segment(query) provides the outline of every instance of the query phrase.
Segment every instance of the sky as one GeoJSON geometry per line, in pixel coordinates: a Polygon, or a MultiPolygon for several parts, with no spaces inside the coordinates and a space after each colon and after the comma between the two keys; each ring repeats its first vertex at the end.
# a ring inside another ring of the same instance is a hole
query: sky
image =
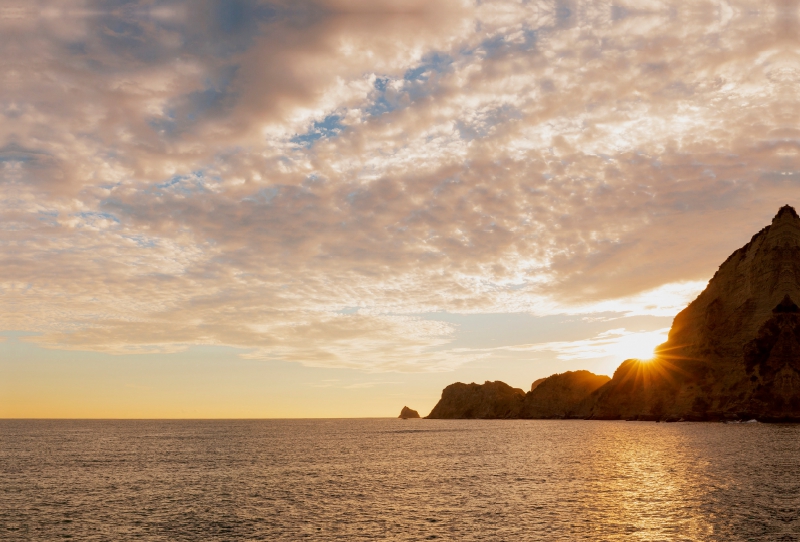
{"type": "Polygon", "coordinates": [[[448,383],[499,380],[527,390],[534,379],[578,368],[609,375],[625,358],[645,356],[664,339],[675,314],[697,295],[727,256],[768,223],[782,204],[796,205],[800,175],[798,3],[794,2],[567,2],[511,0],[4,1],[0,7],[0,169],[0,417],[192,418],[397,416],[404,404],[427,415],[448,383]]]}

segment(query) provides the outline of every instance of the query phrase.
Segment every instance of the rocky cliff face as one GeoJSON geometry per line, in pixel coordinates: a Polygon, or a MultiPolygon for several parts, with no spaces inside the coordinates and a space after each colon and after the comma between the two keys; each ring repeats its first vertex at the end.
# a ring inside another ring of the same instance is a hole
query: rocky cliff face
{"type": "Polygon", "coordinates": [[[427,417],[433,419],[470,419],[474,418],[489,419],[518,418],[525,392],[518,388],[514,388],[500,381],[491,382],[487,381],[482,385],[474,383],[469,384],[455,383],[448,386],[444,389],[440,400],[427,417]]]}
{"type": "Polygon", "coordinates": [[[660,419],[716,419],[752,417],[767,420],[800,420],[800,311],[794,301],[800,301],[800,218],[792,207],[783,206],[769,225],[756,234],[749,243],[736,251],[723,263],[706,288],[690,305],[676,316],[667,342],[659,347],[656,359],[646,363],[630,359],[621,365],[610,382],[596,392],[582,407],[581,414],[593,418],[660,419]]]}
{"type": "Polygon", "coordinates": [[[402,409],[400,414],[397,418],[404,419],[412,419],[421,418],[418,412],[406,406],[405,405],[402,409]]]}
{"type": "Polygon", "coordinates": [[[582,370],[553,375],[534,385],[532,391],[526,394],[518,417],[532,419],[563,418],[577,417],[579,413],[579,406],[590,394],[608,382],[610,378],[604,375],[597,375],[588,371],[582,370]]]}

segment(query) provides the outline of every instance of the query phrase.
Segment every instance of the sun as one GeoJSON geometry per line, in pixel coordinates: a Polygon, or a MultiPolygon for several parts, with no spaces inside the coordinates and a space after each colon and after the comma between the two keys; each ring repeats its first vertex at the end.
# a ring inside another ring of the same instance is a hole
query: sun
{"type": "Polygon", "coordinates": [[[655,356],[655,347],[667,340],[667,329],[647,332],[634,332],[625,334],[619,337],[614,348],[616,354],[623,359],[638,359],[642,361],[651,361],[655,356]]]}

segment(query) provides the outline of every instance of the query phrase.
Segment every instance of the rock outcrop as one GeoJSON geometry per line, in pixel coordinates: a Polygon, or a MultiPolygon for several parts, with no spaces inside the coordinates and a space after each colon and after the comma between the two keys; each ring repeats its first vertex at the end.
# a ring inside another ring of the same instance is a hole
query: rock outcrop
{"type": "Polygon", "coordinates": [[[531,392],[526,394],[519,414],[520,418],[536,419],[565,418],[579,417],[582,403],[590,394],[608,382],[610,378],[605,375],[597,375],[585,370],[556,374],[540,381],[535,382],[531,392]]]}
{"type": "Polygon", "coordinates": [[[452,419],[479,418],[486,419],[509,418],[523,418],[534,419],[574,417],[583,400],[599,387],[609,381],[609,377],[596,375],[588,371],[576,371],[558,374],[538,380],[533,383],[531,392],[525,393],[520,388],[514,388],[500,381],[483,383],[484,385],[456,383],[446,387],[440,400],[427,418],[452,419]]]}
{"type": "Polygon", "coordinates": [[[800,302],[800,218],[791,206],[783,206],[770,224],[755,235],[750,242],[734,252],[720,267],[703,292],[685,309],[676,316],[667,341],[657,349],[657,357],[648,363],[628,359],[618,368],[610,382],[592,394],[579,413],[585,417],[599,419],[621,419],[706,420],[752,418],[768,421],[800,421],[800,310],[795,302],[800,302]]]}
{"type": "Polygon", "coordinates": [[[514,388],[500,381],[491,382],[487,381],[483,385],[458,383],[451,384],[444,389],[440,400],[427,417],[433,419],[494,419],[517,418],[526,392],[518,388],[514,388]]]}
{"type": "Polygon", "coordinates": [[[408,419],[421,418],[418,412],[406,406],[405,405],[402,409],[400,414],[397,418],[404,419],[408,419]]]}

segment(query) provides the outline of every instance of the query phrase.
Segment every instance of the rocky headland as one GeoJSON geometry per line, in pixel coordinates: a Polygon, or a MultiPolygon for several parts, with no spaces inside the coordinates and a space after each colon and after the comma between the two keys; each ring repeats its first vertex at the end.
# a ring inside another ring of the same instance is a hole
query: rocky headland
{"type": "Polygon", "coordinates": [[[456,383],[448,386],[443,390],[441,399],[427,417],[434,419],[463,419],[480,418],[484,419],[537,418],[565,418],[578,416],[578,408],[590,394],[610,380],[608,376],[600,376],[587,371],[574,371],[550,376],[534,383],[530,392],[525,393],[522,389],[514,388],[500,381],[492,382],[487,381],[483,385],[456,383]]]}
{"type": "Polygon", "coordinates": [[[447,387],[428,418],[566,418],[652,420],[656,421],[757,419],[761,421],[800,421],[800,306],[800,216],[788,205],[780,209],[770,224],[754,235],[749,242],[726,259],[698,297],[676,316],[666,342],[658,347],[654,359],[645,361],[632,359],[624,361],[610,378],[583,371],[568,372],[535,381],[528,393],[498,381],[481,385],[456,383],[447,387]]]}

